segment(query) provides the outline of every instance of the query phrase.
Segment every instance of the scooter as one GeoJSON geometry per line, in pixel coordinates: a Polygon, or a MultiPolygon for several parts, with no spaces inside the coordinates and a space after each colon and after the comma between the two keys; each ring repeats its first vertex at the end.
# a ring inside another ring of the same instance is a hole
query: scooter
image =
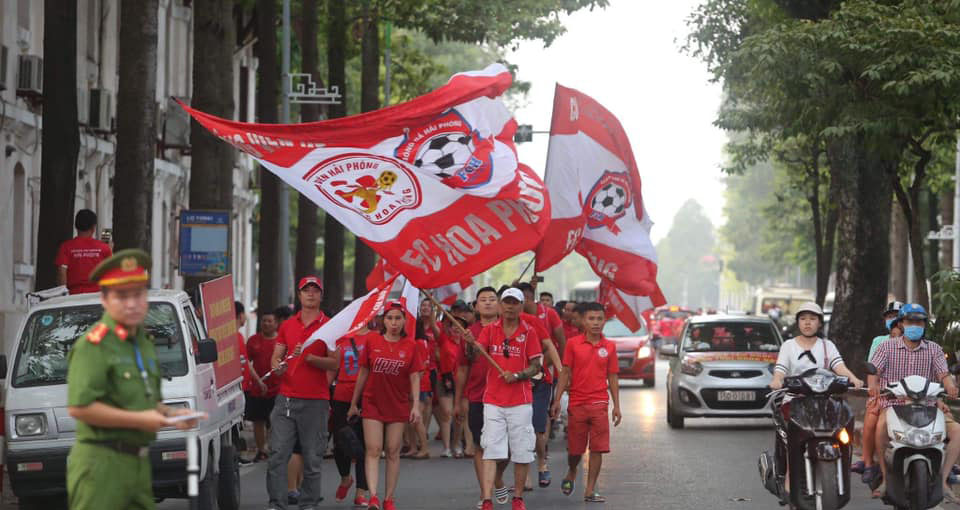
{"type": "MultiPolygon", "coordinates": [[[[887,431],[890,441],[888,448],[883,454],[887,474],[886,483],[886,492],[883,497],[884,503],[898,509],[925,510],[939,504],[943,498],[943,488],[941,482],[941,470],[944,458],[946,431],[944,415],[935,402],[946,395],[942,385],[915,374],[888,385],[881,393],[907,403],[892,406],[886,409],[887,431]]],[[[876,367],[868,363],[867,372],[872,375],[878,374],[876,367]]],[[[954,375],[960,372],[960,366],[955,365],[950,371],[954,375]]]]}
{"type": "Polygon", "coordinates": [[[760,456],[758,464],[761,479],[766,489],[779,498],[780,505],[799,510],[835,510],[843,507],[850,501],[850,466],[852,451],[850,432],[854,425],[854,416],[848,404],[840,397],[851,385],[848,379],[821,368],[813,368],[800,375],[784,378],[784,388],[770,393],[776,435],[774,455],[765,450],[760,456]],[[790,396],[788,417],[779,404],[786,395],[790,396]],[[788,471],[790,491],[786,490],[788,471]]]}

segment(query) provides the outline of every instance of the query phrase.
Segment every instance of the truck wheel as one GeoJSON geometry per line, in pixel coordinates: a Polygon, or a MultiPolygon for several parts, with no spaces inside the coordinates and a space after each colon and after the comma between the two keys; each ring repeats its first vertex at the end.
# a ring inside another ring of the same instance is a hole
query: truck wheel
{"type": "Polygon", "coordinates": [[[66,510],[68,507],[66,496],[59,497],[55,496],[51,497],[41,497],[19,498],[19,508],[22,510],[66,510]]]}
{"type": "Polygon", "coordinates": [[[219,466],[220,468],[218,484],[218,504],[219,510],[238,510],[240,506],[240,492],[239,459],[235,446],[228,444],[224,444],[221,449],[219,466]]]}
{"type": "Polygon", "coordinates": [[[206,472],[204,478],[200,481],[198,495],[199,510],[216,510],[216,501],[218,486],[218,482],[217,475],[213,467],[213,456],[211,451],[209,455],[206,472]]]}

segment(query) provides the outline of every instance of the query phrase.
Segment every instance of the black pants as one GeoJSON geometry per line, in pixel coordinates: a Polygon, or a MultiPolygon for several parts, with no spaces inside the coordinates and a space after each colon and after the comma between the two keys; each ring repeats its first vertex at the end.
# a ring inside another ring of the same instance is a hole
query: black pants
{"type": "MultiPolygon", "coordinates": [[[[350,402],[331,401],[332,428],[331,433],[336,439],[336,431],[342,427],[348,425],[347,420],[347,416],[350,406],[350,402]]],[[[344,446],[335,443],[334,453],[334,457],[340,476],[349,476],[352,459],[344,446]]],[[[355,476],[357,489],[368,490],[365,474],[365,456],[361,455],[356,461],[355,476]]],[[[359,440],[363,445],[364,439],[361,419],[351,426],[359,440]]]]}

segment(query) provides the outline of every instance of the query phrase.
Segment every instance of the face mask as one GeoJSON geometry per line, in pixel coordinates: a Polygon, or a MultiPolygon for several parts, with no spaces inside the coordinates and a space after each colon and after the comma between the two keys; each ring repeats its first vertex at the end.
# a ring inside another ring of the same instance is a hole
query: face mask
{"type": "Polygon", "coordinates": [[[913,341],[919,341],[923,337],[924,331],[924,327],[920,326],[906,326],[904,329],[904,333],[906,337],[913,341]]]}
{"type": "Polygon", "coordinates": [[[891,329],[891,327],[895,319],[887,319],[885,322],[886,328],[889,332],[891,329]]]}

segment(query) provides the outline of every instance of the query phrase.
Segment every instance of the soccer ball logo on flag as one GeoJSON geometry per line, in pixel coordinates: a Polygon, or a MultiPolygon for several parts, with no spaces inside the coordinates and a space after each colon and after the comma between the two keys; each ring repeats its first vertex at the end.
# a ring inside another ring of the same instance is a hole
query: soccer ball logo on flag
{"type": "Polygon", "coordinates": [[[449,187],[470,189],[485,185],[490,181],[493,173],[493,163],[490,155],[494,148],[491,138],[483,138],[455,109],[451,109],[433,121],[405,135],[404,139],[395,152],[396,156],[419,169],[436,177],[449,187]]]}
{"type": "Polygon", "coordinates": [[[304,176],[304,180],[310,182],[331,201],[342,207],[355,212],[376,225],[385,224],[405,209],[413,209],[420,204],[422,196],[420,186],[413,172],[405,168],[388,158],[366,154],[342,154],[319,163],[304,176]]]}
{"type": "Polygon", "coordinates": [[[594,229],[606,227],[615,234],[620,231],[615,222],[623,217],[632,204],[632,198],[630,189],[629,177],[624,173],[605,171],[599,180],[593,186],[584,203],[587,209],[587,228],[594,229]]]}

